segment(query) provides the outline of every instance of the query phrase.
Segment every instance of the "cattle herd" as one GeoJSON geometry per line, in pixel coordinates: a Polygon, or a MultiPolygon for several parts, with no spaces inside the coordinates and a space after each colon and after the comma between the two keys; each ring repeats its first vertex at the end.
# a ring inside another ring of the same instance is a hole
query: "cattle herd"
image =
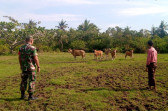
{"type": "MultiPolygon", "coordinates": [[[[83,60],[84,58],[85,60],[85,56],[86,54],[84,50],[73,49],[69,49],[68,52],[72,54],[72,56],[73,54],[75,61],[77,56],[81,56],[83,60]]],[[[116,57],[117,50],[116,49],[112,50],[110,48],[106,48],[108,49],[105,49],[104,54],[105,52],[106,58],[107,60],[109,57],[109,55],[110,53],[113,61],[116,57]]],[[[98,60],[99,59],[100,60],[104,58],[103,55],[103,51],[101,50],[94,50],[94,59],[98,60]]],[[[131,51],[126,51],[125,54],[125,60],[127,56],[130,56],[131,59],[133,56],[133,50],[129,50],[131,51]]]]}

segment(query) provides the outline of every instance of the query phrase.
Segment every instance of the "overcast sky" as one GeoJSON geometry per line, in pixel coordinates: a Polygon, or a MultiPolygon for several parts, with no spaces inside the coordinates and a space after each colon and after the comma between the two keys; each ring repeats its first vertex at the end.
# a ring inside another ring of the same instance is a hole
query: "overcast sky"
{"type": "Polygon", "coordinates": [[[2,21],[7,20],[2,16],[11,16],[18,20],[20,21],[18,22],[27,22],[31,19],[37,21],[42,21],[41,26],[45,26],[47,28],[56,28],[54,27],[58,25],[58,22],[62,19],[66,20],[69,26],[69,27],[76,28],[80,24],[86,19],[90,20],[91,22],[96,24],[101,30],[102,31],[104,31],[109,27],[119,26],[123,28],[127,26],[131,27],[131,29],[135,30],[146,29],[151,30],[152,25],[157,26],[160,24],[161,20],[168,21],[168,0],[0,0],[0,21],[2,21]]]}

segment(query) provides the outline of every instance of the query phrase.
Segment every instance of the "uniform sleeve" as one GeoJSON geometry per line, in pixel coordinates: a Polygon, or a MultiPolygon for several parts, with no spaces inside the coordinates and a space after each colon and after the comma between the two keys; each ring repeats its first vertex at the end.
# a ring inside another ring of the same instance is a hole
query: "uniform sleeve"
{"type": "Polygon", "coordinates": [[[37,56],[37,54],[38,56],[37,51],[35,47],[32,53],[33,56],[37,56]]]}

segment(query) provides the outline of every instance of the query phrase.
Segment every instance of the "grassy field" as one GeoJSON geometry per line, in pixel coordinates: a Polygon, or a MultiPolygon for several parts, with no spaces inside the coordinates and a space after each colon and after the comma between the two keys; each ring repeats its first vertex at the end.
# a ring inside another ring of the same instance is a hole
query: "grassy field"
{"type": "Polygon", "coordinates": [[[71,111],[107,111],[125,111],[129,110],[146,111],[150,111],[157,110],[164,111],[168,110],[168,54],[158,54],[158,67],[156,73],[157,86],[158,92],[151,91],[147,90],[147,72],[145,72],[146,54],[135,54],[133,59],[128,58],[124,60],[124,54],[117,54],[116,60],[107,60],[97,61],[93,60],[93,54],[86,54],[86,60],[83,62],[79,56],[75,62],[72,55],[68,53],[44,53],[39,55],[41,66],[41,71],[38,75],[37,73],[36,91],[35,95],[39,97],[39,99],[35,101],[20,100],[20,95],[19,86],[21,81],[20,76],[21,71],[19,70],[19,66],[17,56],[0,56],[0,111],[12,110],[23,111],[48,111],[52,110],[56,111],[60,110],[71,111]]]}

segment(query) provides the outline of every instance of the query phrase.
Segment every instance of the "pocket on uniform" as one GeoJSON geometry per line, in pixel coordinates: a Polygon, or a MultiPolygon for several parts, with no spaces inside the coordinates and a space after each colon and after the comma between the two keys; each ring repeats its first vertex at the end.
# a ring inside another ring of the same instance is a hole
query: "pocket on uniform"
{"type": "Polygon", "coordinates": [[[35,81],[36,79],[36,72],[34,70],[32,73],[32,80],[35,81]]]}
{"type": "Polygon", "coordinates": [[[35,71],[36,68],[32,65],[31,64],[30,69],[31,71],[35,71]]]}

